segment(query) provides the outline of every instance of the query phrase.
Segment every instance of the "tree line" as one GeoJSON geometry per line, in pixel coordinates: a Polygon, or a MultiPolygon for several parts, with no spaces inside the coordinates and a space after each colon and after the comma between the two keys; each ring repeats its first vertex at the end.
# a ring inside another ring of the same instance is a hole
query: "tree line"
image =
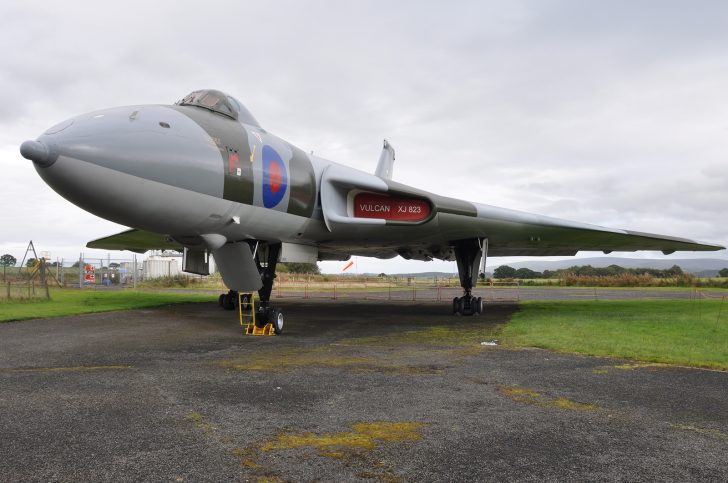
{"type": "MultiPolygon", "coordinates": [[[[506,265],[501,266],[495,269],[492,276],[497,279],[550,279],[561,278],[566,275],[579,276],[602,276],[639,275],[647,275],[657,278],[672,278],[684,275],[683,271],[679,266],[675,265],[667,269],[641,268],[626,268],[614,264],[607,267],[592,267],[591,265],[581,266],[573,266],[565,269],[551,270],[546,270],[539,272],[526,268],[522,268],[516,269],[506,265]]],[[[728,268],[725,268],[719,271],[719,277],[728,277],[728,268]]]]}

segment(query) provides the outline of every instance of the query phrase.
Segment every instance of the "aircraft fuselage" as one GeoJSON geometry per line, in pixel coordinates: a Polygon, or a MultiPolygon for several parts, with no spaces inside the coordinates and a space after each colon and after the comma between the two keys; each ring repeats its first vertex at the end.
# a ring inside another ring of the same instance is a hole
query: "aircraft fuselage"
{"type": "Polygon", "coordinates": [[[390,258],[399,254],[406,258],[453,260],[457,240],[488,240],[491,256],[522,256],[573,255],[579,250],[610,251],[661,250],[666,253],[678,250],[715,250],[723,247],[679,238],[608,228],[439,196],[390,180],[394,152],[386,143],[375,175],[309,154],[264,130],[242,105],[220,91],[195,91],[177,104],[118,107],[78,116],[54,126],[34,141],[26,141],[21,147],[22,154],[33,161],[38,174],[57,192],[80,207],[106,219],[141,230],[167,235],[183,246],[200,245],[201,236],[210,249],[222,243],[235,243],[247,240],[304,245],[316,249],[318,259],[344,259],[353,254],[390,258]],[[388,152],[392,159],[382,163],[388,152]]]}
{"type": "MultiPolygon", "coordinates": [[[[458,223],[452,223],[454,232],[443,231],[437,219],[449,214],[477,216],[477,207],[472,204],[423,192],[310,154],[261,128],[195,106],[181,105],[143,105],[106,109],[74,117],[51,128],[35,141],[48,149],[47,161],[34,163],[37,173],[58,193],[83,209],[119,224],[168,235],[183,244],[202,234],[220,234],[229,241],[251,239],[323,246],[322,257],[347,258],[344,254],[335,254],[338,245],[355,243],[359,253],[383,257],[395,256],[409,225],[421,225],[416,243],[441,246],[451,237],[457,238],[458,223]],[[332,165],[343,178],[369,185],[374,193],[384,193],[384,199],[368,198],[357,205],[345,191],[339,195],[332,188],[329,203],[333,219],[338,211],[343,224],[325,220],[320,195],[323,175],[332,165]],[[390,220],[371,219],[367,212],[390,220]],[[436,209],[432,197],[440,201],[436,209]]],[[[412,257],[430,259],[432,254],[423,252],[412,257]]],[[[436,256],[447,259],[452,255],[446,250],[436,256]]]]}

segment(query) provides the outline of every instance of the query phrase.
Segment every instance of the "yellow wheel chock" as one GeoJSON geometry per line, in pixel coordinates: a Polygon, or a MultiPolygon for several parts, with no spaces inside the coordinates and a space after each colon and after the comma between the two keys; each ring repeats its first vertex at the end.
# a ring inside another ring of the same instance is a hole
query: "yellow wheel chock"
{"type": "Polygon", "coordinates": [[[274,327],[272,323],[268,323],[263,327],[258,327],[256,323],[256,314],[254,293],[242,293],[238,292],[238,304],[240,319],[240,325],[245,327],[245,335],[262,336],[274,336],[276,335],[274,327]]]}

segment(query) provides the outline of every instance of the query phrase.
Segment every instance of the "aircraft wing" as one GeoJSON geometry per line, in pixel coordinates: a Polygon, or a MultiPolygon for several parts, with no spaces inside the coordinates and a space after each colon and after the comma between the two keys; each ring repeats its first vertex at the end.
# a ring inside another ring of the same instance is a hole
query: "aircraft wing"
{"type": "MultiPolygon", "coordinates": [[[[476,212],[473,220],[466,220],[465,216],[458,216],[461,224],[469,226],[469,237],[480,236],[489,240],[489,256],[530,256],[573,255],[580,251],[600,251],[604,252],[648,250],[661,251],[666,255],[676,251],[712,251],[724,249],[721,245],[711,244],[684,238],[611,228],[538,215],[486,205],[474,204],[476,212]]],[[[457,233],[458,238],[468,238],[468,233],[457,233]]],[[[453,231],[460,232],[457,228],[453,227],[453,231]]]]}
{"type": "Polygon", "coordinates": [[[165,235],[142,230],[130,229],[120,233],[88,242],[86,246],[90,248],[112,250],[127,250],[139,253],[144,253],[150,250],[182,250],[182,245],[176,242],[172,241],[165,235]]]}

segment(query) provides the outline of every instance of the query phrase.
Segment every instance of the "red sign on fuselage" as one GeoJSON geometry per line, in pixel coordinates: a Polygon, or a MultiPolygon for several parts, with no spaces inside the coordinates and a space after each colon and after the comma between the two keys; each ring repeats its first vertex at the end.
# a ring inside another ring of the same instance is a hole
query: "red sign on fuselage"
{"type": "Polygon", "coordinates": [[[421,221],[426,219],[430,216],[431,210],[429,203],[423,199],[401,198],[371,193],[359,193],[354,197],[353,204],[354,217],[365,218],[376,218],[388,220],[405,221],[421,221]]]}

